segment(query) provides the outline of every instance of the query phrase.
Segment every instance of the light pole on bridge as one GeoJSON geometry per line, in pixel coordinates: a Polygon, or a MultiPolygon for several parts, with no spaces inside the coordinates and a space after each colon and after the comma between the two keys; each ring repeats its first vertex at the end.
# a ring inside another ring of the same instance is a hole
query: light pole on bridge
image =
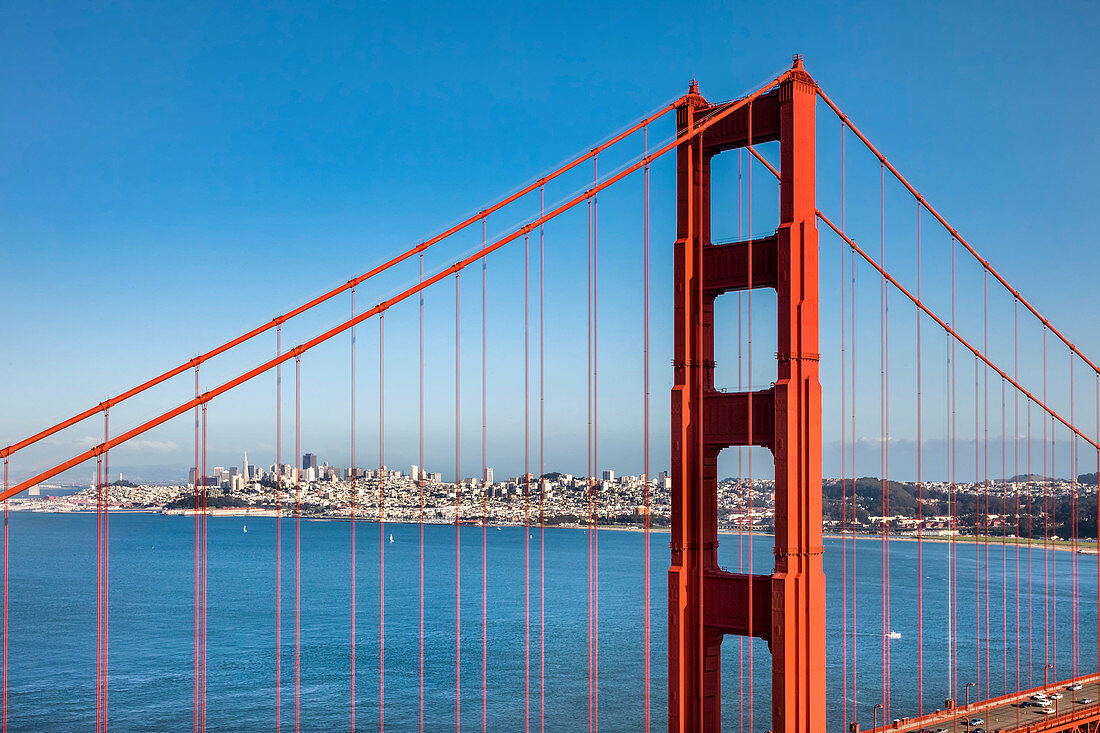
{"type": "Polygon", "coordinates": [[[877,729],[878,725],[877,721],[878,711],[881,707],[883,710],[883,723],[885,726],[885,714],[884,705],[881,703],[874,705],[873,716],[873,729],[877,729]]]}
{"type": "Polygon", "coordinates": [[[971,686],[975,686],[978,684],[975,682],[969,682],[966,686],[965,707],[969,709],[969,691],[971,686]]]}

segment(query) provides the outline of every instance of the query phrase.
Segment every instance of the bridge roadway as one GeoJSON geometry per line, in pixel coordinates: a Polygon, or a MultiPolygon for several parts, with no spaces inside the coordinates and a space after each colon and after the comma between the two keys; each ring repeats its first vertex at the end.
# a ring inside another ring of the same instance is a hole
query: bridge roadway
{"type": "Polygon", "coordinates": [[[1033,731],[1096,730],[1100,715],[1100,675],[1092,674],[986,700],[937,711],[919,718],[903,718],[875,729],[872,733],[920,733],[925,732],[967,733],[980,728],[990,733],[1001,731],[1033,731]],[[1063,697],[1053,701],[1054,714],[1043,714],[1040,707],[1024,706],[1039,691],[1048,694],[1061,693],[1063,697]],[[1075,691],[1066,689],[1073,682],[1082,683],[1082,689],[1075,691]],[[980,725],[970,726],[967,721],[976,718],[983,720],[980,725]]]}

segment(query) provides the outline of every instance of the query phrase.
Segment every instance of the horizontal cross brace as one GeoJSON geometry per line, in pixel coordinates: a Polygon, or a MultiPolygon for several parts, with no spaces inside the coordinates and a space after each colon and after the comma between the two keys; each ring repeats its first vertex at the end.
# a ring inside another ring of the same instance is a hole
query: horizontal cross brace
{"type": "Polygon", "coordinates": [[[773,235],[768,237],[749,241],[707,246],[703,250],[704,291],[707,296],[714,297],[726,292],[760,288],[777,288],[778,279],[777,238],[773,235]],[[750,248],[752,256],[752,269],[750,278],[749,263],[750,248]]]}
{"type": "Polygon", "coordinates": [[[771,449],[774,443],[775,427],[775,401],[773,388],[761,391],[728,393],[715,391],[704,392],[702,415],[703,423],[704,443],[711,448],[754,445],[771,449]]]}
{"type": "Polygon", "coordinates": [[[772,576],[728,573],[720,570],[706,570],[704,577],[704,624],[711,629],[727,635],[752,636],[770,641],[772,620],[772,576]]]}
{"type": "MultiPolygon", "coordinates": [[[[713,125],[701,136],[704,155],[709,157],[725,151],[778,140],[780,128],[779,109],[779,92],[777,90],[760,96],[750,105],[744,106],[713,125]]],[[[710,107],[696,112],[697,117],[705,118],[709,112],[727,106],[723,104],[710,107]]]]}

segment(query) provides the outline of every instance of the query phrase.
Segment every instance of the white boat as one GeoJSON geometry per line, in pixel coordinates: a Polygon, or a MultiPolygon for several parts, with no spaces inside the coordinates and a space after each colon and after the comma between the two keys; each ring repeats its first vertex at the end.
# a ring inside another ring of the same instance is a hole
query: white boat
{"type": "Polygon", "coordinates": [[[901,632],[895,631],[891,631],[886,635],[891,639],[898,639],[902,637],[901,632]]]}
{"type": "Polygon", "coordinates": [[[245,524],[242,529],[243,533],[247,533],[247,527],[245,524]]]}
{"type": "Polygon", "coordinates": [[[392,532],[389,537],[389,542],[392,543],[394,542],[394,538],[392,534],[392,532]]]}

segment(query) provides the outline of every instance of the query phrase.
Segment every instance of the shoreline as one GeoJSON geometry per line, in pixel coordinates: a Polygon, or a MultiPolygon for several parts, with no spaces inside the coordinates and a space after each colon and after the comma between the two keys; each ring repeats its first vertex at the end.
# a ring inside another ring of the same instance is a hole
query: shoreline
{"type": "MultiPolygon", "coordinates": [[[[1046,541],[1034,538],[962,535],[938,535],[918,537],[911,534],[902,536],[888,535],[887,542],[911,542],[985,544],[1047,549],[1084,555],[1099,555],[1100,550],[1095,539],[1080,539],[1075,546],[1070,540],[1046,541]]],[[[207,516],[226,518],[273,518],[279,516],[278,510],[261,508],[226,508],[208,510],[207,516]]],[[[141,514],[192,517],[200,513],[189,509],[168,510],[151,508],[134,509],[116,508],[109,511],[116,514],[141,514]]],[[[827,531],[822,538],[870,541],[883,541],[881,534],[864,533],[856,534],[842,534],[827,531]]],[[[599,530],[643,533],[646,529],[637,525],[599,525],[599,530]]],[[[310,521],[353,521],[349,516],[308,515],[301,518],[310,521]]],[[[578,524],[547,525],[547,529],[588,529],[588,525],[578,524]]],[[[718,536],[735,537],[750,533],[727,528],[718,530],[718,536]]],[[[485,526],[500,528],[508,527],[519,528],[525,525],[517,523],[490,523],[485,526]]],[[[56,513],[73,514],[94,513],[95,510],[76,510],[61,512],[44,512],[29,510],[34,513],[56,513]]],[[[672,531],[668,526],[650,527],[650,532],[668,534],[672,531]]],[[[418,525],[418,521],[390,520],[384,523],[393,524],[418,525]]],[[[379,523],[378,518],[360,518],[355,521],[369,523],[379,523]]],[[[423,522],[428,525],[453,526],[453,522],[423,522]]],[[[751,535],[774,537],[774,532],[752,532],[751,535]]],[[[463,525],[473,528],[481,526],[480,521],[463,525]]],[[[288,519],[294,516],[284,511],[281,516],[288,519]]],[[[530,529],[539,528],[539,524],[531,524],[530,529]]]]}

